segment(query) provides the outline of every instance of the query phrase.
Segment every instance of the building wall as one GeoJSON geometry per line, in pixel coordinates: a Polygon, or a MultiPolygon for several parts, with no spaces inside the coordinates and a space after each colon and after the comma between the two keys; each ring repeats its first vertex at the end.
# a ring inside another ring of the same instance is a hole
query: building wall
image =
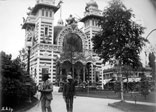
{"type": "MultiPolygon", "coordinates": [[[[25,27],[24,26],[25,32],[25,48],[27,48],[27,41],[30,37],[29,33],[32,33],[31,36],[32,37],[31,40],[32,43],[30,57],[30,73],[38,85],[40,81],[41,83],[42,74],[43,70],[47,70],[46,72],[50,73],[50,81],[52,81],[52,83],[55,79],[55,75],[54,77],[53,72],[55,72],[55,67],[53,67],[55,63],[54,56],[53,44],[54,28],[53,24],[54,22],[54,12],[53,7],[52,5],[49,9],[49,2],[52,3],[53,3],[51,0],[47,1],[43,0],[43,1],[38,0],[36,5],[34,6],[37,7],[37,10],[35,14],[34,13],[29,15],[28,16],[26,22],[24,23],[25,27]],[[45,4],[42,7],[38,6],[38,2],[39,3],[45,4]],[[31,31],[31,32],[28,29],[29,25],[31,27],[32,27],[31,31]],[[33,22],[32,19],[31,19],[33,16],[33,22]],[[47,8],[46,6],[47,3],[47,8]],[[36,26],[34,27],[31,26],[36,26]]],[[[25,62],[27,62],[27,59],[25,59],[25,62]]],[[[32,13],[34,9],[32,9],[32,13]]],[[[50,4],[53,5],[55,4],[50,4]]]]}
{"type": "MultiPolygon", "coordinates": [[[[43,69],[50,73],[50,79],[53,83],[55,81],[56,77],[56,61],[61,50],[60,48],[62,45],[63,39],[61,36],[63,33],[63,29],[58,35],[58,40],[57,44],[54,45],[53,43],[54,35],[54,10],[51,8],[46,7],[44,6],[44,8],[38,8],[38,9],[35,15],[29,15],[27,19],[31,17],[32,19],[34,19],[29,21],[36,25],[35,26],[32,30],[32,34],[34,39],[35,37],[35,41],[34,42],[32,38],[33,45],[31,49],[30,64],[30,72],[38,85],[41,80],[41,78],[43,69]]],[[[96,54],[92,52],[92,48],[93,46],[91,40],[94,35],[100,30],[100,28],[97,24],[97,23],[99,19],[95,17],[102,13],[101,12],[100,10],[92,10],[93,7],[91,7],[92,13],[96,15],[96,16],[91,18],[89,18],[84,22],[85,26],[84,33],[78,29],[77,32],[82,40],[83,46],[83,52],[87,54],[87,50],[96,61],[95,65],[93,66],[92,64],[90,67],[90,74],[89,78],[93,83],[96,79],[96,75],[98,75],[99,82],[100,81],[102,81],[102,60],[99,59],[96,54]],[[96,65],[96,69],[95,71],[95,67],[96,65]]],[[[26,37],[25,42],[27,42],[28,35],[29,31],[25,27],[26,33],[26,37]]],[[[45,2],[43,3],[45,4],[51,0],[45,1],[46,2],[40,0],[36,2],[38,3],[45,2]]],[[[85,13],[85,17],[89,16],[87,15],[89,14],[85,13]]],[[[27,61],[27,59],[24,60],[27,61]]]]}

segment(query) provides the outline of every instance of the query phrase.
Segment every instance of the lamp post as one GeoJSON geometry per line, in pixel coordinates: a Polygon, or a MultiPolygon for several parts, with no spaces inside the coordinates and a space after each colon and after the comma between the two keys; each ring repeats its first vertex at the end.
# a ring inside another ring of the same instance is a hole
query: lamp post
{"type": "Polygon", "coordinates": [[[147,40],[149,36],[152,32],[156,31],[156,28],[150,31],[150,32],[146,37],[147,40]]]}
{"type": "MultiPolygon", "coordinates": [[[[27,75],[29,79],[30,76],[30,54],[32,43],[31,41],[27,41],[26,45],[27,44],[28,51],[27,60],[27,75]]],[[[28,86],[28,93],[29,91],[28,96],[29,94],[28,102],[31,103],[31,94],[30,89],[31,83],[29,81],[25,84],[28,86]]]]}
{"type": "Polygon", "coordinates": [[[27,64],[27,72],[29,76],[30,74],[30,48],[32,47],[28,46],[28,50],[27,61],[28,59],[27,64]]]}

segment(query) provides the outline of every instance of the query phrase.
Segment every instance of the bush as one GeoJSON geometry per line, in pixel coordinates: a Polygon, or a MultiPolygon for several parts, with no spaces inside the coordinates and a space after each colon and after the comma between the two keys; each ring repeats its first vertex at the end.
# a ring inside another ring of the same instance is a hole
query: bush
{"type": "Polygon", "coordinates": [[[116,82],[114,85],[114,89],[115,93],[120,92],[121,92],[121,86],[120,82],[116,82]]]}
{"type": "Polygon", "coordinates": [[[23,64],[19,58],[17,58],[13,60],[11,60],[11,55],[8,55],[3,52],[1,52],[2,64],[2,106],[7,107],[9,107],[13,108],[13,107],[18,105],[23,102],[26,101],[30,93],[32,97],[36,92],[36,86],[33,80],[27,75],[26,71],[24,71],[22,64],[23,66],[23,64]],[[29,88],[26,84],[27,81],[29,84],[29,88]]]}
{"type": "Polygon", "coordinates": [[[141,93],[144,97],[146,100],[147,95],[150,93],[151,87],[149,80],[145,77],[142,77],[140,84],[140,91],[141,93]]]}

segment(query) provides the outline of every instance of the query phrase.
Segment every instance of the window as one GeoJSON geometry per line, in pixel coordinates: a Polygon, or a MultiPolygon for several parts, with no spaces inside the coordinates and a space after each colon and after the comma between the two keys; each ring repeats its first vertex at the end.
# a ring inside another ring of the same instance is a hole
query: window
{"type": "Polygon", "coordinates": [[[46,10],[46,17],[48,17],[48,10],[46,10]]]}
{"type": "Polygon", "coordinates": [[[94,18],[93,20],[92,18],[92,26],[95,26],[94,22],[95,24],[95,22],[94,18]]]}
{"type": "Polygon", "coordinates": [[[45,27],[45,36],[49,35],[48,34],[48,27],[45,27]]]}
{"type": "Polygon", "coordinates": [[[46,74],[49,73],[49,69],[47,68],[42,68],[42,74],[46,74]]]}
{"type": "Polygon", "coordinates": [[[96,26],[99,27],[98,22],[98,20],[96,20],[96,26]]]}
{"type": "Polygon", "coordinates": [[[42,16],[44,16],[44,9],[42,9],[42,16]]]}
{"type": "Polygon", "coordinates": [[[50,17],[52,17],[52,11],[50,11],[50,17]]]}
{"type": "Polygon", "coordinates": [[[87,22],[87,26],[89,26],[90,21],[88,19],[87,22]]]}
{"type": "Polygon", "coordinates": [[[85,27],[87,27],[86,22],[85,23],[85,27]]]}

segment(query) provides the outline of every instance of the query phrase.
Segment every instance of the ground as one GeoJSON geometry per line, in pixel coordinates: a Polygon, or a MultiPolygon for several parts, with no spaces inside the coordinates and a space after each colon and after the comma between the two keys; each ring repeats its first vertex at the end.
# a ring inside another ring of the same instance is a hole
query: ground
{"type": "Polygon", "coordinates": [[[125,102],[120,102],[122,101],[118,102],[117,102],[110,104],[109,105],[116,108],[123,110],[125,112],[156,112],[156,108],[155,105],[151,105],[137,104],[125,102]]]}
{"type": "MultiPolygon", "coordinates": [[[[73,112],[124,112],[120,110],[112,107],[108,106],[108,103],[112,103],[120,100],[104,99],[98,98],[82,97],[77,96],[74,100],[74,107],[73,112]]],[[[51,105],[53,112],[66,112],[65,102],[64,101],[62,95],[62,93],[59,93],[55,91],[53,93],[53,97],[54,97],[52,102],[51,105]]],[[[41,112],[41,107],[40,103],[39,105],[37,104],[36,106],[31,109],[25,112],[41,112]]]]}
{"type": "MultiPolygon", "coordinates": [[[[155,112],[154,109],[153,105],[156,105],[153,103],[141,102],[137,102],[137,104],[136,106],[134,101],[126,101],[126,103],[121,103],[120,100],[115,99],[99,98],[89,97],[77,96],[74,100],[74,112],[155,112]]],[[[52,101],[51,105],[53,112],[66,112],[65,102],[64,101],[62,95],[62,93],[58,93],[58,88],[54,88],[53,97],[54,97],[52,101]]],[[[38,104],[32,108],[31,109],[26,111],[27,112],[41,112],[41,106],[42,105],[38,104]]],[[[38,97],[39,99],[39,95],[37,95],[38,97]]]]}

